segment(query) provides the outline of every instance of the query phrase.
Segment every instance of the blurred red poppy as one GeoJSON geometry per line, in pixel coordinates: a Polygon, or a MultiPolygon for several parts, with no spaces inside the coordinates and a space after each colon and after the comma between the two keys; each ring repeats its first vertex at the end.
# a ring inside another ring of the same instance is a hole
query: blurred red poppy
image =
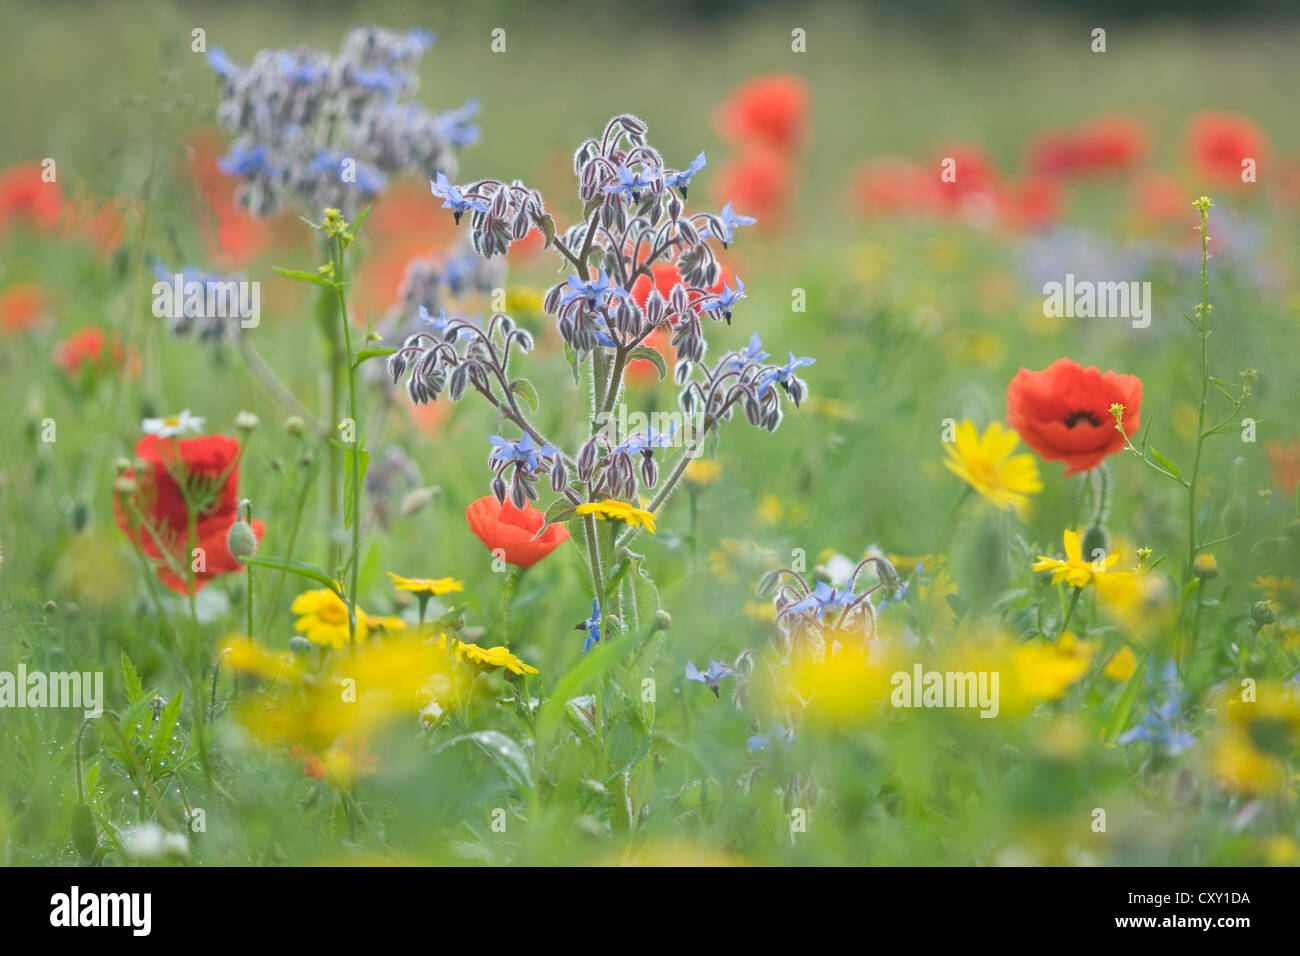
{"type": "Polygon", "coordinates": [[[717,119],[718,132],[725,139],[736,142],[748,142],[788,151],[797,148],[804,139],[809,97],[808,85],[801,77],[785,74],[772,74],[755,78],[734,89],[720,108],[717,119]]]}
{"type": "Polygon", "coordinates": [[[488,495],[473,502],[466,508],[466,517],[471,530],[489,550],[502,552],[507,563],[521,567],[530,567],[543,559],[570,537],[566,527],[559,524],[549,526],[545,533],[535,538],[544,523],[544,514],[526,502],[524,509],[518,509],[508,500],[504,503],[499,503],[494,495],[488,495]]]}
{"type": "Polygon", "coordinates": [[[1300,439],[1288,447],[1275,442],[1265,446],[1270,460],[1274,484],[1280,491],[1289,496],[1295,494],[1300,483],[1300,439]]]}
{"type": "Polygon", "coordinates": [[[853,202],[864,215],[893,215],[932,211],[938,202],[938,174],[924,172],[919,165],[909,160],[897,157],[884,156],[868,160],[854,173],[850,189],[853,202]]]}
{"type": "Polygon", "coordinates": [[[49,314],[50,306],[44,291],[36,284],[28,282],[18,282],[5,288],[0,294],[0,329],[7,333],[15,333],[28,328],[41,318],[49,314]]]}
{"type": "Polygon", "coordinates": [[[1264,165],[1270,151],[1268,138],[1256,124],[1244,116],[1223,112],[1202,112],[1191,118],[1188,130],[1188,143],[1193,163],[1198,172],[1214,180],[1221,185],[1242,185],[1243,162],[1250,158],[1258,165],[1264,165]]]}
{"type": "Polygon", "coordinates": [[[723,164],[713,182],[712,193],[720,206],[730,201],[746,214],[756,217],[758,228],[769,230],[779,225],[784,216],[791,190],[793,164],[787,156],[769,148],[747,149],[743,154],[723,164]]]}
{"type": "Polygon", "coordinates": [[[1095,468],[1107,456],[1123,449],[1126,443],[1117,430],[1110,409],[1116,403],[1124,405],[1123,421],[1125,432],[1130,437],[1139,429],[1142,383],[1136,376],[1109,371],[1102,373],[1095,367],[1084,368],[1068,358],[1061,358],[1041,372],[1022,368],[1009,385],[1007,396],[1007,422],[1044,460],[1066,462],[1066,476],[1095,468]]]}
{"type": "Polygon", "coordinates": [[[185,145],[190,176],[194,179],[199,226],[213,262],[218,268],[231,269],[245,265],[270,246],[274,239],[275,231],[271,222],[251,216],[235,199],[235,192],[240,183],[239,177],[228,175],[220,169],[219,162],[222,146],[216,133],[211,130],[203,130],[191,137],[185,145]]]}
{"type": "MultiPolygon", "coordinates": [[[[220,435],[191,438],[166,438],[145,434],[135,446],[135,457],[145,464],[144,472],[129,470],[124,475],[135,480],[137,488],[130,500],[132,508],[115,497],[115,517],[120,528],[154,563],[160,582],[175,593],[189,594],[188,575],[176,572],[199,566],[194,572],[196,593],[217,575],[244,570],[227,546],[227,536],[238,515],[238,467],[241,451],[238,440],[220,435]],[[198,504],[193,539],[190,534],[189,512],[181,482],[198,504]],[[201,561],[197,561],[192,549],[201,549],[201,561]]],[[[254,520],[251,525],[259,542],[264,530],[264,522],[254,520]]]]}
{"type": "Polygon", "coordinates": [[[65,199],[58,181],[48,182],[41,177],[44,169],[41,163],[33,161],[14,165],[0,171],[0,233],[5,232],[12,224],[20,222],[44,232],[52,231],[58,224],[64,213],[65,199]]]}
{"type": "MultiPolygon", "coordinates": [[[[70,378],[78,378],[87,373],[99,374],[123,365],[126,353],[119,339],[115,335],[111,351],[107,347],[108,337],[104,329],[98,326],[88,326],[77,330],[54,347],[54,360],[70,378]]],[[[137,357],[132,354],[132,366],[137,357]]]]}
{"type": "Polygon", "coordinates": [[[1112,116],[1094,119],[1075,129],[1043,133],[1031,142],[1028,153],[1028,167],[1036,173],[1053,176],[1093,176],[1125,170],[1139,162],[1148,154],[1147,133],[1136,119],[1124,116],[1112,116]]]}

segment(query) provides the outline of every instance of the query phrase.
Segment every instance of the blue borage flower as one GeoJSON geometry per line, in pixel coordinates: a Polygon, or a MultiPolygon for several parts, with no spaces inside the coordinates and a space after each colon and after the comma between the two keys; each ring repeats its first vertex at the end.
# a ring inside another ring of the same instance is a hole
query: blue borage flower
{"type": "Polygon", "coordinates": [[[337,55],[305,46],[260,51],[246,66],[236,63],[220,47],[210,50],[206,60],[221,82],[222,100],[217,112],[218,121],[236,137],[221,168],[245,180],[236,197],[253,215],[266,216],[291,199],[319,214],[321,208],[340,208],[348,220],[395,176],[408,173],[455,175],[455,151],[478,134],[470,120],[477,108],[475,103],[437,116],[407,97],[417,87],[419,59],[432,42],[434,35],[418,30],[400,33],[375,27],[358,27],[347,33],[337,55]],[[357,177],[338,175],[343,158],[356,161],[357,177]]]}
{"type": "MultiPolygon", "coordinates": [[[[166,314],[168,333],[182,338],[194,334],[200,342],[219,344],[228,336],[238,335],[241,327],[241,317],[230,307],[238,305],[238,294],[232,304],[229,300],[230,284],[242,281],[242,275],[224,275],[208,272],[200,272],[195,266],[187,266],[179,272],[181,279],[181,290],[174,299],[172,310],[166,314]],[[192,306],[188,289],[193,282],[202,285],[203,307],[196,311],[192,306]],[[227,309],[216,308],[208,315],[208,304],[227,301],[227,309]]],[[[153,262],[153,272],[157,280],[173,287],[178,273],[156,258],[153,262]]]]}
{"type": "Polygon", "coordinates": [[[714,660],[710,660],[708,670],[701,673],[693,662],[688,661],[685,668],[685,679],[703,683],[712,691],[715,697],[720,697],[720,681],[725,677],[737,677],[737,672],[730,666],[714,660]]]}
{"type": "Polygon", "coordinates": [[[714,235],[713,226],[717,226],[718,232],[716,236],[725,248],[733,241],[734,229],[741,226],[748,226],[756,224],[757,220],[753,217],[739,215],[734,212],[732,203],[729,201],[717,217],[710,217],[709,222],[700,233],[702,239],[714,235]]]}
{"type": "Polygon", "coordinates": [[[834,589],[826,581],[819,581],[812,592],[804,598],[787,608],[788,614],[811,614],[816,620],[821,621],[826,612],[846,607],[856,602],[861,596],[856,594],[851,590],[842,590],[834,589]]]}
{"type": "Polygon", "coordinates": [[[1148,681],[1158,686],[1157,698],[1135,726],[1115,739],[1122,745],[1142,740],[1173,757],[1196,745],[1194,736],[1182,728],[1182,690],[1175,662],[1171,658],[1165,660],[1157,675],[1154,667],[1145,675],[1148,681]]]}
{"type": "Polygon", "coordinates": [[[652,425],[648,426],[646,431],[637,433],[631,436],[614,449],[614,454],[633,454],[639,452],[645,455],[651,455],[656,449],[669,448],[675,445],[676,422],[670,421],[669,431],[665,433],[656,431],[652,425]]]}
{"type": "Polygon", "coordinates": [[[519,440],[509,440],[500,436],[490,435],[489,439],[495,449],[489,458],[496,463],[514,464],[531,475],[537,470],[544,457],[554,457],[557,453],[557,449],[549,444],[537,446],[530,435],[526,434],[519,440]]]}
{"type": "Polygon", "coordinates": [[[611,195],[617,195],[625,192],[633,202],[637,202],[643,192],[649,192],[653,190],[655,177],[647,175],[640,171],[633,173],[625,163],[620,163],[618,172],[619,182],[604,187],[604,193],[611,195]]]}
{"type": "Polygon", "coordinates": [[[576,625],[574,629],[580,631],[585,630],[587,634],[583,648],[584,652],[590,651],[591,647],[601,641],[601,614],[598,600],[592,600],[592,613],[586,620],[576,625]]]}
{"type": "Polygon", "coordinates": [[[734,291],[724,284],[723,291],[701,308],[700,312],[721,312],[727,323],[730,324],[734,305],[741,299],[746,297],[744,284],[740,277],[736,276],[737,287],[734,291]]]}
{"type": "Polygon", "coordinates": [[[444,173],[439,172],[434,180],[430,182],[432,194],[444,200],[441,208],[450,209],[453,213],[454,220],[458,225],[464,213],[471,210],[483,213],[487,213],[489,208],[486,202],[473,198],[467,198],[458,187],[451,184],[444,173]]]}
{"type": "Polygon", "coordinates": [[[605,270],[601,269],[596,279],[584,281],[573,275],[569,275],[566,280],[568,290],[559,301],[561,307],[579,299],[584,299],[589,309],[595,310],[605,297],[616,297],[630,300],[631,296],[628,292],[612,282],[605,270]]]}
{"type": "MultiPolygon", "coordinates": [[[[426,306],[420,305],[418,309],[419,316],[428,328],[436,334],[439,340],[444,337],[452,321],[447,318],[445,309],[440,309],[438,318],[432,318],[426,306]]],[[[473,331],[462,327],[457,332],[455,337],[459,340],[466,340],[474,337],[473,331]]]]}
{"type": "Polygon", "coordinates": [[[701,151],[685,170],[672,173],[665,178],[665,189],[678,188],[683,199],[687,198],[688,185],[693,176],[703,169],[706,165],[705,153],[701,151]]]}
{"type": "Polygon", "coordinates": [[[768,734],[756,734],[749,737],[746,742],[747,749],[753,752],[764,750],[773,742],[786,746],[791,745],[795,739],[793,728],[787,728],[777,722],[773,721],[768,734]]]}
{"type": "Polygon", "coordinates": [[[815,364],[815,359],[808,357],[795,357],[793,352],[789,352],[787,364],[781,368],[774,368],[765,374],[760,381],[760,396],[773,384],[779,384],[787,393],[798,407],[806,393],[806,387],[802,381],[794,375],[795,370],[815,364]]]}

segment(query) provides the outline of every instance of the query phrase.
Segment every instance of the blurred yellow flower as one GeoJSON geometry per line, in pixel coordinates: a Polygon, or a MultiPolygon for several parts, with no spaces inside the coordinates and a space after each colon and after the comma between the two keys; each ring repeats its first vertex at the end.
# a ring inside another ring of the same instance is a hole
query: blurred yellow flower
{"type": "Polygon", "coordinates": [[[982,436],[971,421],[963,421],[956,426],[953,442],[945,443],[945,465],[983,497],[1002,509],[1022,509],[1028,502],[1028,496],[1043,489],[1034,457],[1029,454],[1011,455],[1019,440],[1018,435],[998,422],[991,422],[982,436]]]}
{"type": "Polygon", "coordinates": [[[580,515],[595,515],[602,519],[619,520],[634,528],[643,528],[651,533],[655,533],[655,516],[651,511],[614,499],[605,499],[598,502],[583,503],[576,508],[576,513],[580,515]]]}
{"type": "Polygon", "coordinates": [[[1123,683],[1128,681],[1136,670],[1138,663],[1138,657],[1131,648],[1126,645],[1121,647],[1117,653],[1112,656],[1103,670],[1104,677],[1123,683]]]}
{"type": "Polygon", "coordinates": [[[1063,541],[1066,560],[1061,560],[1040,555],[1032,567],[1034,572],[1052,571],[1052,581],[1055,585],[1063,580],[1071,586],[1080,588],[1085,587],[1094,582],[1095,577],[1109,570],[1119,559],[1118,554],[1107,554],[1097,562],[1087,561],[1083,559],[1080,537],[1074,530],[1066,529],[1063,536],[1063,541]]]}
{"type": "Polygon", "coordinates": [[[1222,785],[1231,790],[1250,795],[1274,794],[1282,790],[1288,781],[1288,761],[1300,746],[1300,688],[1270,680],[1260,680],[1249,698],[1244,691],[1234,693],[1224,702],[1225,724],[1216,740],[1212,758],[1216,776],[1222,785]]]}
{"type": "Polygon", "coordinates": [[[872,653],[870,658],[846,638],[834,654],[805,654],[792,661],[787,671],[789,682],[787,699],[779,702],[789,706],[804,705],[804,721],[816,725],[836,725],[854,722],[879,713],[888,706],[891,688],[890,681],[895,668],[889,665],[883,652],[872,653]]]}
{"type": "Polygon", "coordinates": [[[391,572],[387,572],[397,591],[407,591],[418,595],[441,596],[449,593],[463,591],[464,583],[451,577],[436,579],[406,578],[391,572]]]}
{"type": "MultiPolygon", "coordinates": [[[[347,605],[334,591],[327,589],[317,589],[304,592],[295,598],[290,610],[298,617],[294,628],[313,643],[340,648],[348,643],[349,627],[347,605]]],[[[358,642],[364,641],[372,630],[382,629],[392,631],[405,629],[405,622],[394,616],[377,617],[366,614],[361,608],[357,606],[355,635],[358,642]]]]}
{"type": "Polygon", "coordinates": [[[688,485],[696,487],[702,487],[714,483],[721,474],[721,466],[719,462],[708,459],[696,459],[689,464],[684,474],[684,478],[688,485]]]}
{"type": "Polygon", "coordinates": [[[252,674],[263,679],[275,677],[295,677],[301,674],[303,667],[302,659],[291,653],[276,653],[258,644],[245,636],[236,634],[228,636],[223,644],[221,660],[235,671],[252,674]]]}

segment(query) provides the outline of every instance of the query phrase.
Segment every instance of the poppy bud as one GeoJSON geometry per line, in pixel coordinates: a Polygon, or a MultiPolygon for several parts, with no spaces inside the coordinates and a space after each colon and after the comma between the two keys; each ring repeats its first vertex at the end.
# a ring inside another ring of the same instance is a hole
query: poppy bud
{"type": "Polygon", "coordinates": [[[1099,525],[1093,525],[1087,531],[1084,538],[1082,548],[1085,560],[1092,561],[1099,551],[1104,558],[1110,551],[1110,542],[1109,535],[1106,529],[1099,525]]]}
{"type": "Polygon", "coordinates": [[[232,524],[227,537],[227,546],[234,557],[242,564],[246,564],[248,559],[254,556],[257,550],[257,541],[256,536],[250,524],[243,520],[238,520],[232,524]]]}
{"type": "Polygon", "coordinates": [[[301,635],[295,635],[289,639],[288,646],[291,651],[296,654],[305,654],[311,650],[312,644],[308,639],[301,635]]]}

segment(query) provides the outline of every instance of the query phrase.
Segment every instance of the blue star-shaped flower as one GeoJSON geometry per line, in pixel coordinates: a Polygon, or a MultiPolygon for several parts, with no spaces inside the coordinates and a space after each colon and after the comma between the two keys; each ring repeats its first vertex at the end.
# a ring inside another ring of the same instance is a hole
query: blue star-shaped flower
{"type": "Polygon", "coordinates": [[[561,299],[559,305],[564,306],[577,299],[585,299],[589,308],[593,310],[597,308],[601,299],[607,296],[616,296],[630,299],[629,293],[613,283],[603,268],[596,279],[584,282],[574,275],[568,275],[566,282],[568,290],[561,299]]]}
{"type": "Polygon", "coordinates": [[[587,636],[584,642],[584,652],[589,651],[593,645],[601,641],[600,620],[601,614],[598,600],[593,600],[592,607],[592,612],[589,618],[575,626],[575,630],[586,630],[587,636]]]}
{"type": "Polygon", "coordinates": [[[604,192],[613,195],[621,193],[627,193],[633,202],[638,201],[642,192],[648,191],[651,187],[651,178],[643,176],[641,172],[633,173],[626,165],[621,163],[619,170],[619,182],[614,185],[604,186],[604,192]]]}
{"type": "Polygon", "coordinates": [[[812,612],[819,622],[827,611],[846,606],[856,600],[856,595],[851,591],[842,591],[832,588],[826,581],[819,581],[811,594],[789,607],[789,613],[796,614],[812,612]]]}
{"type": "Polygon", "coordinates": [[[794,399],[797,407],[802,397],[802,389],[796,385],[798,381],[793,372],[797,369],[815,364],[815,359],[808,357],[796,357],[789,351],[787,364],[782,368],[770,370],[762,379],[760,393],[761,395],[774,383],[778,384],[794,399]]]}
{"type": "Polygon", "coordinates": [[[536,470],[542,456],[554,456],[558,450],[551,445],[536,446],[531,436],[526,434],[520,439],[512,441],[499,436],[492,435],[488,437],[494,448],[490,460],[501,462],[513,462],[530,474],[536,470]]]}
{"type": "MultiPolygon", "coordinates": [[[[726,246],[732,242],[735,228],[741,226],[747,226],[756,224],[757,220],[753,217],[739,215],[735,213],[731,201],[723,209],[719,215],[720,224],[723,234],[716,237],[726,246]]],[[[706,237],[712,232],[708,226],[701,233],[701,237],[706,237]]]]}
{"type": "Polygon", "coordinates": [[[705,153],[702,151],[690,164],[686,169],[672,174],[665,179],[665,187],[670,189],[675,187],[679,189],[683,198],[686,198],[690,180],[697,173],[704,168],[706,164],[705,153]]]}
{"type": "Polygon", "coordinates": [[[730,676],[736,676],[734,669],[717,661],[711,660],[707,671],[701,672],[692,662],[688,661],[685,670],[685,679],[704,683],[713,693],[715,697],[720,697],[719,683],[722,678],[730,676]]]}
{"type": "Polygon", "coordinates": [[[720,311],[729,325],[731,320],[733,307],[739,300],[746,297],[742,280],[737,276],[737,287],[734,291],[724,284],[723,289],[716,299],[701,308],[701,312],[720,311]]]}
{"type": "Polygon", "coordinates": [[[455,221],[458,225],[462,216],[466,211],[471,210],[486,213],[490,207],[482,200],[466,198],[460,189],[450,183],[444,173],[439,172],[431,183],[431,190],[434,195],[444,200],[442,208],[452,210],[455,221]]]}

